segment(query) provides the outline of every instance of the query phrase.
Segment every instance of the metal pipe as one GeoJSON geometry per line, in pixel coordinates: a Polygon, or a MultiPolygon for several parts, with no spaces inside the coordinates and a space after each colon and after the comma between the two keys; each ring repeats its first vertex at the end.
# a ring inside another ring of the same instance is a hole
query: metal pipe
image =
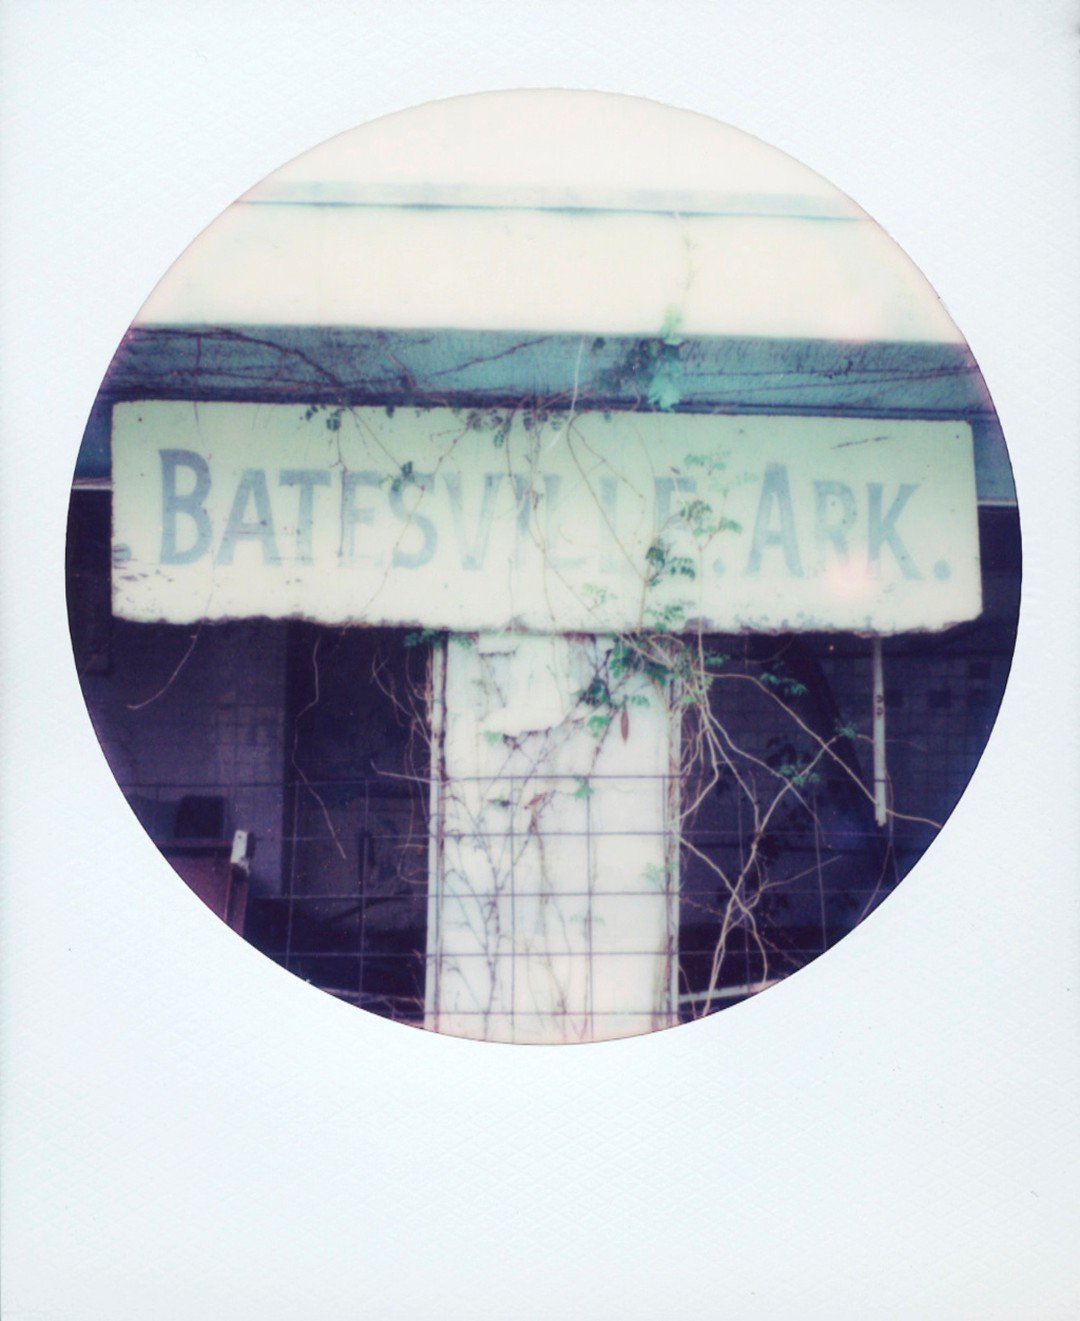
{"type": "Polygon", "coordinates": [[[872,639],[873,695],[872,699],[873,715],[873,765],[875,820],[879,827],[885,826],[888,818],[886,755],[885,739],[886,735],[885,700],[883,670],[882,639],[876,636],[872,639]]]}

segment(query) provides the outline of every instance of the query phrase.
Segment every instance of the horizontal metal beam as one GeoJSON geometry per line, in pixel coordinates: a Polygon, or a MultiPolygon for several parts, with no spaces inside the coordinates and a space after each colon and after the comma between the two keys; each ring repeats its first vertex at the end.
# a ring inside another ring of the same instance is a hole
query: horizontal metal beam
{"type": "Polygon", "coordinates": [[[494,407],[541,401],[556,409],[647,409],[658,369],[666,373],[665,403],[675,411],[965,419],[974,428],[978,495],[983,503],[1015,503],[1015,493],[1006,448],[987,389],[971,353],[962,345],[909,343],[845,343],[829,341],[690,336],[677,342],[633,337],[462,331],[392,331],[354,327],[194,326],[138,326],[129,331],[114,358],[86,428],[76,472],[78,481],[101,481],[110,475],[109,438],[111,407],[116,401],[148,398],[402,406],[494,407]]]}

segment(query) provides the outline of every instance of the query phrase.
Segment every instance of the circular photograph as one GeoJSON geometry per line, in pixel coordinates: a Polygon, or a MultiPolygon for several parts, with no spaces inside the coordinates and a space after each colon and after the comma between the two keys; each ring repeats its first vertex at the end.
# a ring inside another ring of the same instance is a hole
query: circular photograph
{"type": "Polygon", "coordinates": [[[67,595],[75,661],[93,726],[124,798],[170,866],[213,913],[285,971],[349,1004],[411,1026],[495,1043],[584,1043],[641,1034],[699,1019],[759,994],[829,949],[877,908],[926,850],[958,801],[987,742],[1005,686],[1016,634],[1021,565],[1017,504],[1005,443],[987,388],[961,334],[914,264],[853,201],[789,156],[730,126],[635,98],[590,92],[486,93],[418,107],[343,134],[286,165],[231,204],[167,272],[123,338],[91,410],[70,493],[67,595]]]}

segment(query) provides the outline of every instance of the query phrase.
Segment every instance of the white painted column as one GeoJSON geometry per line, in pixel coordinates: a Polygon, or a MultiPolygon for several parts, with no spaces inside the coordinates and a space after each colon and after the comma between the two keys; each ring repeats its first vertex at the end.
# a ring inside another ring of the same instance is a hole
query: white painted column
{"type": "Polygon", "coordinates": [[[452,638],[436,659],[431,864],[427,985],[427,1026],[454,1035],[506,1042],[578,1042],[633,1035],[676,1022],[677,922],[677,726],[664,691],[637,675],[622,678],[612,703],[596,705],[582,699],[612,651],[611,638],[482,634],[477,638],[452,638]]]}

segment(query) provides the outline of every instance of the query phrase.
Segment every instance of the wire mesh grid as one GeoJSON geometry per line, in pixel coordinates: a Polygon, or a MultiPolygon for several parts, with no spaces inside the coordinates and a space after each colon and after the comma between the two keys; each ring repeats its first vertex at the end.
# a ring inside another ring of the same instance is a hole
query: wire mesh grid
{"type": "MultiPolygon", "coordinates": [[[[374,660],[405,678],[423,708],[401,634],[265,621],[183,628],[113,620],[108,609],[109,496],[82,492],[72,502],[69,608],[77,662],[94,723],[119,783],[151,837],[169,854],[210,801],[222,846],[233,829],[251,830],[258,840],[244,935],[288,970],[357,1004],[406,1022],[423,1022],[429,939],[430,778],[423,747],[402,753],[409,738],[382,687],[371,681],[374,660]]],[[[984,610],[978,622],[938,635],[912,635],[885,641],[885,700],[889,800],[895,814],[883,830],[854,782],[867,783],[871,687],[868,640],[848,635],[713,639],[745,676],[780,663],[807,692],[795,704],[815,731],[837,741],[842,766],[829,763],[799,786],[804,807],[775,813],[757,847],[767,865],[746,874],[735,905],[722,877],[741,877],[756,836],[751,800],[722,777],[678,825],[678,1006],[684,1019],[712,1011],[766,986],[822,953],[874,908],[918,858],[958,799],[984,747],[1004,689],[1015,633],[1021,560],[1015,509],[980,512],[984,610]]],[[[782,712],[754,687],[720,681],[713,690],[718,719],[763,777],[799,765],[800,751],[782,712]]],[[[641,887],[604,878],[610,904],[639,902],[641,887]]],[[[678,783],[683,803],[695,798],[695,771],[678,783]]],[[[510,889],[515,902],[535,897],[515,874],[510,889]]],[[[583,831],[590,840],[603,835],[590,816],[583,831]]],[[[588,901],[595,884],[590,873],[578,893],[588,901]]]]}
{"type": "MultiPolygon", "coordinates": [[[[866,783],[865,715],[869,708],[867,649],[858,639],[801,641],[816,665],[839,719],[852,711],[852,737],[839,741],[850,777],[837,768],[802,786],[801,803],[777,812],[758,844],[766,865],[745,876],[735,909],[722,877],[742,876],[753,839],[752,802],[726,778],[717,783],[678,829],[678,1012],[684,1020],[729,1005],[801,967],[835,943],[887,895],[936,832],[931,822],[947,815],[974,767],[999,691],[1008,655],[977,638],[964,650],[917,656],[896,647],[887,662],[888,747],[893,805],[919,820],[895,819],[885,831],[874,824],[872,806],[855,782],[866,783]]],[[[274,802],[281,835],[259,845],[279,849],[280,875],[269,875],[250,898],[245,937],[287,970],[357,1005],[408,1023],[423,1023],[428,942],[430,774],[299,777],[286,765],[282,779],[244,780],[241,758],[229,780],[124,782],[125,792],[160,843],[169,840],[179,805],[194,798],[221,798],[226,828],[244,828],[234,805],[261,799],[274,802]]],[[[717,685],[716,707],[725,727],[760,777],[771,778],[794,756],[784,711],[755,688],[717,685]]],[[[588,792],[574,826],[552,831],[551,841],[582,839],[589,848],[608,833],[593,819],[588,792]]],[[[608,876],[603,887],[605,904],[632,903],[656,892],[632,876],[627,884],[608,876]]],[[[512,871],[508,890],[477,891],[479,900],[525,902],[542,896],[534,889],[518,888],[512,871]]],[[[580,882],[563,877],[559,894],[592,903],[595,880],[587,872],[580,882]]],[[[626,960],[646,951],[626,947],[603,957],[626,960]]],[[[656,831],[623,831],[620,837],[649,839],[656,831]]],[[[581,777],[568,777],[565,792],[581,792],[581,777]]],[[[514,968],[512,944],[504,952],[514,968]]],[[[694,786],[681,785],[684,801],[694,786]]]]}

